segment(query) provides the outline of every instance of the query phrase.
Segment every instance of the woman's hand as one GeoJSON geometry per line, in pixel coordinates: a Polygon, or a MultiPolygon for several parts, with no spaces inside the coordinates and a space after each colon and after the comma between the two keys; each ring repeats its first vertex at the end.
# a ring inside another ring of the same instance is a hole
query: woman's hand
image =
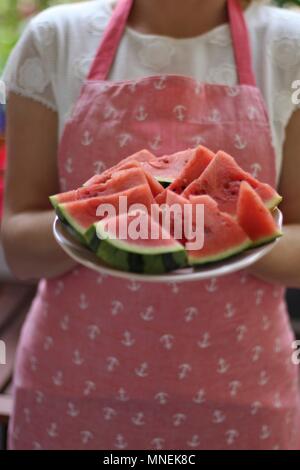
{"type": "Polygon", "coordinates": [[[2,225],[2,239],[8,263],[15,275],[24,280],[55,276],[60,275],[74,267],[75,263],[64,253],[55,240],[52,231],[54,213],[49,202],[49,196],[59,191],[57,168],[57,114],[44,106],[30,99],[11,93],[9,97],[7,109],[7,152],[8,156],[4,208],[4,215],[2,225]]]}
{"type": "Polygon", "coordinates": [[[271,282],[278,282],[290,287],[300,288],[300,110],[294,113],[286,130],[286,138],[284,147],[282,172],[279,187],[279,192],[283,197],[283,201],[280,206],[283,213],[284,221],[283,236],[275,246],[273,250],[247,270],[258,277],[271,282]]]}

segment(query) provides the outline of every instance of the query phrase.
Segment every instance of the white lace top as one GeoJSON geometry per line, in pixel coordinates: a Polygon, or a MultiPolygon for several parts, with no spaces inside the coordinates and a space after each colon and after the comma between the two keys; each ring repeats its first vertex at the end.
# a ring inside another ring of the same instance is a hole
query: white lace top
{"type": "MultiPolygon", "coordinates": [[[[95,0],[82,3],[55,6],[39,14],[31,20],[9,59],[3,75],[7,89],[31,98],[58,112],[60,136],[62,134],[64,123],[79,93],[81,85],[87,73],[100,42],[103,32],[112,12],[114,0],[95,0]]],[[[234,85],[237,79],[231,41],[230,31],[228,25],[222,25],[198,37],[183,39],[141,34],[127,27],[119,48],[110,76],[111,80],[133,79],[159,73],[188,75],[206,82],[234,85]]],[[[266,102],[271,122],[273,140],[276,151],[278,177],[280,172],[285,128],[296,106],[291,102],[292,82],[300,78],[300,14],[266,5],[253,3],[248,8],[245,13],[251,39],[254,69],[258,85],[266,102]]]]}

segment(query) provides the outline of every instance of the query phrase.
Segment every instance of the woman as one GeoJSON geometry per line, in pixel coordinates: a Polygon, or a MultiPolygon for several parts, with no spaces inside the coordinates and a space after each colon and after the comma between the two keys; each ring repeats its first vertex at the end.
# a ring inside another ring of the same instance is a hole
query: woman
{"type": "Polygon", "coordinates": [[[300,58],[298,51],[300,16],[260,4],[242,5],[237,1],[213,0],[209,2],[170,0],[123,0],[117,3],[101,0],[82,4],[53,8],[33,19],[12,55],[5,74],[10,91],[8,106],[8,152],[9,156],[3,236],[7,258],[14,272],[22,279],[43,278],[22,332],[16,363],[13,417],[10,424],[9,443],[11,449],[298,449],[300,442],[299,402],[297,368],[291,361],[293,339],[283,298],[283,285],[300,286],[300,192],[298,183],[300,138],[298,130],[300,115],[290,99],[291,82],[300,75],[300,58]],[[48,202],[49,195],[78,186],[96,172],[141,148],[148,147],[158,155],[174,152],[202,142],[215,151],[221,148],[233,154],[242,166],[271,184],[277,183],[284,198],[285,234],[273,251],[249,271],[207,281],[163,286],[127,282],[101,276],[74,264],[55,243],[52,233],[53,214],[48,202]],[[269,127],[262,98],[256,82],[263,94],[270,117],[269,127]],[[170,109],[169,102],[179,100],[170,109]],[[89,78],[80,90],[84,77],[89,78]]]}

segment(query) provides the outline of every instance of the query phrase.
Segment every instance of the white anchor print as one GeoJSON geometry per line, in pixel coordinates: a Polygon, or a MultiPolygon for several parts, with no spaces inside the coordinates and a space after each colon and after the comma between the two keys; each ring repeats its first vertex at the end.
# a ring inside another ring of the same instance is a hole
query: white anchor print
{"type": "Polygon", "coordinates": [[[265,315],[262,318],[262,328],[265,332],[266,331],[270,328],[271,324],[271,322],[269,318],[265,315]]]}
{"type": "Polygon", "coordinates": [[[65,169],[67,172],[67,173],[71,174],[73,171],[73,163],[72,158],[69,157],[66,161],[65,165],[65,169]]]}
{"type": "Polygon", "coordinates": [[[81,144],[84,146],[90,146],[93,142],[93,138],[90,132],[86,130],[87,131],[84,131],[81,141],[81,144]]]}
{"type": "Polygon", "coordinates": [[[166,88],[166,76],[163,76],[161,77],[157,80],[154,81],[154,88],[157,90],[162,90],[166,88]]]}
{"type": "Polygon", "coordinates": [[[231,430],[227,430],[225,434],[226,438],[226,443],[229,445],[235,444],[234,443],[238,437],[239,436],[239,432],[238,431],[234,429],[229,429],[231,430]]]}
{"type": "Polygon", "coordinates": [[[209,282],[209,283],[206,284],[205,287],[208,292],[212,293],[216,291],[217,291],[218,288],[217,283],[217,278],[211,278],[209,282]]]}
{"type": "Polygon", "coordinates": [[[251,119],[251,121],[255,119],[258,115],[259,114],[257,109],[254,105],[248,107],[247,115],[249,119],[250,121],[251,119]]]}
{"type": "Polygon", "coordinates": [[[82,357],[80,352],[79,350],[75,350],[73,353],[73,357],[72,362],[77,365],[82,365],[82,364],[84,361],[83,357],[82,357]]]}
{"type": "Polygon", "coordinates": [[[103,114],[103,118],[105,119],[109,119],[113,120],[117,118],[119,113],[118,112],[116,108],[110,104],[107,104],[104,109],[103,114]]]}
{"type": "Polygon", "coordinates": [[[154,319],[154,308],[151,306],[149,306],[145,311],[140,313],[141,318],[146,321],[150,321],[154,319]]]}
{"type": "Polygon", "coordinates": [[[130,332],[126,330],[123,334],[123,338],[121,342],[124,346],[130,347],[135,343],[135,339],[133,338],[131,333],[130,332]]]}
{"type": "Polygon", "coordinates": [[[256,401],[251,404],[251,415],[257,415],[258,411],[262,408],[262,406],[261,402],[257,401],[256,401]]]}
{"type": "Polygon", "coordinates": [[[127,393],[123,387],[121,387],[118,392],[116,396],[116,399],[122,402],[125,402],[129,400],[129,397],[127,393]]]}
{"type": "Polygon", "coordinates": [[[236,87],[227,87],[226,90],[228,96],[231,97],[235,97],[239,95],[239,93],[240,93],[238,88],[236,87]]]}
{"type": "Polygon", "coordinates": [[[228,362],[223,358],[220,358],[218,361],[218,365],[217,372],[220,374],[224,374],[229,370],[230,366],[228,362]]]}
{"type": "Polygon", "coordinates": [[[190,447],[195,448],[199,446],[200,444],[200,440],[199,435],[193,435],[191,439],[188,442],[187,440],[187,445],[190,447]]]}
{"type": "Polygon", "coordinates": [[[119,449],[125,449],[128,445],[128,444],[125,439],[123,435],[122,434],[118,434],[116,437],[114,446],[119,449]]]}
{"type": "Polygon", "coordinates": [[[166,404],[168,401],[168,393],[164,392],[159,392],[154,396],[155,400],[158,400],[159,404],[162,405],[166,404]]]}
{"type": "Polygon", "coordinates": [[[243,273],[240,278],[240,282],[241,284],[245,284],[247,281],[248,277],[246,273],[243,273]]]}
{"type": "Polygon", "coordinates": [[[24,408],[23,411],[25,419],[26,424],[27,423],[30,423],[31,419],[31,412],[29,408],[24,408]]]}
{"type": "Polygon", "coordinates": [[[264,291],[262,289],[258,289],[257,291],[256,289],[255,296],[255,303],[257,306],[261,304],[262,303],[262,299],[264,294],[264,291]]]}
{"type": "Polygon", "coordinates": [[[112,372],[120,365],[120,363],[118,359],[115,357],[111,356],[107,358],[107,371],[112,372]]]}
{"type": "Polygon", "coordinates": [[[144,362],[138,367],[140,368],[136,368],[135,371],[136,375],[142,378],[148,376],[148,371],[147,373],[148,365],[146,362],[144,362]]]}
{"type": "Polygon", "coordinates": [[[137,88],[137,82],[132,82],[129,86],[130,91],[133,93],[135,93],[135,92],[137,88]]]}
{"type": "Polygon", "coordinates": [[[56,296],[60,295],[63,291],[64,287],[64,282],[60,280],[61,281],[57,281],[56,284],[54,291],[55,296],[56,296]]]}
{"type": "Polygon", "coordinates": [[[119,147],[122,148],[126,146],[132,139],[133,138],[131,134],[127,133],[121,133],[117,138],[119,143],[119,147]]]}
{"type": "Polygon", "coordinates": [[[33,450],[42,450],[42,447],[40,443],[36,441],[35,440],[32,444],[33,448],[33,450]]]}
{"type": "Polygon", "coordinates": [[[12,433],[14,440],[18,441],[20,436],[20,431],[21,431],[19,426],[16,426],[12,433]]]}
{"type": "Polygon", "coordinates": [[[259,385],[263,386],[267,384],[269,380],[269,378],[266,371],[264,370],[260,372],[258,383],[259,385]]]}
{"type": "Polygon", "coordinates": [[[44,341],[43,348],[44,346],[44,350],[48,351],[53,345],[53,338],[49,336],[47,336],[44,341]]]}
{"type": "Polygon", "coordinates": [[[177,120],[181,122],[185,120],[187,108],[185,106],[181,105],[178,105],[173,108],[173,112],[175,115],[177,120]]]}
{"type": "Polygon", "coordinates": [[[197,395],[193,398],[193,402],[198,404],[202,404],[203,403],[206,401],[205,396],[205,391],[204,389],[200,389],[196,394],[197,395]]]}
{"type": "MultiPolygon", "coordinates": [[[[281,398],[279,393],[277,393],[279,392],[275,393],[273,402],[275,407],[275,408],[279,409],[282,408],[282,403],[281,398]]],[[[298,384],[298,381],[297,382],[298,384]]]]}
{"type": "Polygon", "coordinates": [[[70,402],[68,402],[67,407],[67,414],[72,417],[77,417],[79,414],[79,410],[74,403],[70,402]]]}
{"type": "Polygon", "coordinates": [[[106,168],[106,164],[102,161],[98,160],[93,163],[94,169],[94,173],[97,174],[101,174],[106,168]]]}
{"type": "Polygon", "coordinates": [[[61,386],[63,383],[63,373],[62,371],[58,371],[53,375],[52,380],[54,384],[54,385],[59,386],[61,386]]]}
{"type": "Polygon", "coordinates": [[[47,429],[47,434],[50,436],[48,437],[54,438],[58,436],[58,427],[56,423],[51,423],[49,427],[47,429]]]}
{"type": "Polygon", "coordinates": [[[128,285],[128,289],[132,291],[132,292],[136,292],[137,291],[141,288],[141,284],[137,282],[134,280],[132,280],[128,285]]]}
{"type": "Polygon", "coordinates": [[[61,319],[60,324],[60,326],[63,331],[67,331],[69,328],[70,319],[68,315],[66,315],[61,319]]]}
{"type": "Polygon", "coordinates": [[[148,114],[145,110],[145,108],[142,104],[141,106],[139,106],[135,114],[135,119],[140,122],[142,122],[146,120],[148,116],[148,114]]]}
{"type": "Polygon", "coordinates": [[[36,391],[35,393],[36,397],[36,403],[39,404],[43,403],[44,399],[44,393],[40,391],[36,391]]]}
{"type": "Polygon", "coordinates": [[[136,415],[131,418],[131,421],[137,426],[143,426],[145,424],[144,417],[144,413],[140,412],[139,411],[136,415]]]}
{"type": "Polygon", "coordinates": [[[162,141],[162,139],[160,135],[159,134],[155,136],[154,136],[152,140],[150,142],[149,140],[149,145],[152,150],[158,150],[161,145],[162,141]]]}
{"type": "Polygon", "coordinates": [[[261,165],[258,163],[255,163],[251,164],[251,173],[254,178],[257,178],[262,169],[261,165]]]}
{"type": "Polygon", "coordinates": [[[201,82],[197,82],[196,86],[195,87],[195,94],[198,95],[202,92],[203,86],[201,82]]]}
{"type": "Polygon", "coordinates": [[[229,318],[231,318],[235,315],[235,311],[236,311],[232,304],[231,303],[227,303],[225,306],[225,315],[224,313],[225,318],[231,319],[229,318]]]}
{"type": "Polygon", "coordinates": [[[256,346],[252,348],[252,362],[257,362],[260,358],[261,354],[263,350],[263,349],[260,345],[256,345],[256,346]]]}
{"type": "Polygon", "coordinates": [[[170,285],[172,293],[177,294],[179,291],[179,287],[177,283],[175,282],[171,282],[170,285]]]}
{"type": "Polygon", "coordinates": [[[181,380],[186,378],[189,372],[191,372],[192,368],[190,364],[184,363],[182,364],[180,364],[178,368],[179,369],[178,378],[181,380]]]}
{"type": "Polygon", "coordinates": [[[88,444],[89,441],[93,439],[93,437],[94,437],[92,432],[88,430],[84,430],[80,432],[81,438],[81,442],[84,444],[88,444]]]}
{"type": "Polygon", "coordinates": [[[234,144],[235,148],[241,150],[245,149],[247,146],[247,142],[238,134],[235,135],[234,144]]]}
{"type": "Polygon", "coordinates": [[[276,338],[275,340],[274,351],[276,353],[280,353],[282,349],[281,346],[281,340],[280,338],[276,338]]]}
{"type": "Polygon", "coordinates": [[[183,413],[177,413],[173,415],[173,425],[176,426],[176,427],[181,425],[186,419],[186,415],[183,413]]]}
{"type": "Polygon", "coordinates": [[[174,336],[170,334],[165,334],[160,337],[160,341],[165,349],[170,350],[172,349],[174,340],[174,336]]]}
{"type": "Polygon", "coordinates": [[[85,382],[85,386],[83,392],[84,396],[89,396],[96,388],[95,382],[88,380],[86,381],[85,382]]]}
{"type": "Polygon", "coordinates": [[[197,342],[197,345],[200,347],[198,348],[204,349],[208,348],[211,344],[210,339],[210,334],[209,332],[205,332],[202,337],[202,339],[197,342]]]}
{"type": "Polygon", "coordinates": [[[163,445],[165,441],[164,439],[159,437],[154,437],[156,438],[152,439],[151,444],[154,448],[154,449],[158,450],[162,450],[163,449],[163,445]]]}
{"type": "Polygon", "coordinates": [[[100,328],[96,325],[90,325],[87,327],[88,335],[88,336],[92,341],[96,339],[100,334],[100,328]]]}
{"type": "Polygon", "coordinates": [[[213,109],[210,116],[209,117],[209,121],[215,123],[219,123],[221,120],[221,114],[219,110],[215,109],[213,109]]]}
{"type": "Polygon", "coordinates": [[[230,382],[229,385],[230,396],[235,397],[237,395],[238,391],[241,387],[241,382],[237,380],[234,380],[230,382]]]}
{"type": "Polygon", "coordinates": [[[67,189],[67,183],[65,178],[64,177],[60,177],[59,182],[60,180],[60,188],[62,192],[65,192],[67,189]]]}
{"type": "Polygon", "coordinates": [[[266,425],[262,425],[260,434],[259,438],[262,440],[264,440],[268,439],[271,435],[271,431],[270,427],[266,425]]]}
{"type": "Polygon", "coordinates": [[[87,300],[86,294],[82,293],[80,295],[79,308],[82,310],[86,310],[88,308],[89,304],[87,300]]]}
{"type": "Polygon", "coordinates": [[[187,307],[185,310],[185,317],[184,317],[186,322],[191,322],[199,313],[197,308],[195,307],[187,307]]]}
{"type": "Polygon", "coordinates": [[[38,362],[36,357],[35,356],[31,356],[30,359],[30,366],[32,371],[36,371],[37,369],[37,364],[38,362]]]}
{"type": "Polygon", "coordinates": [[[226,419],[226,417],[224,413],[220,410],[214,410],[213,415],[212,422],[215,424],[219,424],[223,423],[226,419]]]}
{"type": "Polygon", "coordinates": [[[237,342],[241,342],[244,338],[245,334],[247,331],[247,327],[244,325],[239,325],[236,329],[237,336],[236,337],[237,342]]]}
{"type": "Polygon", "coordinates": [[[101,275],[97,276],[96,282],[98,283],[96,284],[102,284],[106,276],[103,274],[99,274],[101,275]]]}
{"type": "Polygon", "coordinates": [[[194,146],[198,146],[205,143],[206,139],[202,136],[200,135],[196,135],[191,138],[191,142],[192,142],[194,146]]]}
{"type": "Polygon", "coordinates": [[[292,418],[292,413],[293,413],[290,409],[286,414],[285,418],[285,422],[287,425],[291,422],[292,418]]]}
{"type": "Polygon", "coordinates": [[[103,414],[104,420],[108,421],[110,420],[117,415],[117,414],[116,410],[110,407],[104,407],[103,410],[103,414]]]}
{"type": "Polygon", "coordinates": [[[276,451],[274,450],[280,450],[280,446],[277,444],[273,446],[272,449],[272,450],[276,451]]]}
{"type": "Polygon", "coordinates": [[[118,315],[118,314],[124,310],[124,306],[123,306],[122,302],[121,302],[117,300],[113,300],[111,304],[111,314],[114,316],[118,315]]]}

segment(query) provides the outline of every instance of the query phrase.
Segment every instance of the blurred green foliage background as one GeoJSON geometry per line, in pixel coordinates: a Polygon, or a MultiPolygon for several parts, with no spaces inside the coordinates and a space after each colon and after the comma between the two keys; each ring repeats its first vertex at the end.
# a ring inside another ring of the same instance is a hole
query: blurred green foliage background
{"type": "MultiPolygon", "coordinates": [[[[13,46],[17,40],[26,22],[30,16],[50,6],[61,3],[69,3],[80,0],[0,0],[0,73],[13,46]]],[[[288,4],[295,4],[300,6],[300,0],[274,0],[274,2],[281,6],[288,4]]]]}

